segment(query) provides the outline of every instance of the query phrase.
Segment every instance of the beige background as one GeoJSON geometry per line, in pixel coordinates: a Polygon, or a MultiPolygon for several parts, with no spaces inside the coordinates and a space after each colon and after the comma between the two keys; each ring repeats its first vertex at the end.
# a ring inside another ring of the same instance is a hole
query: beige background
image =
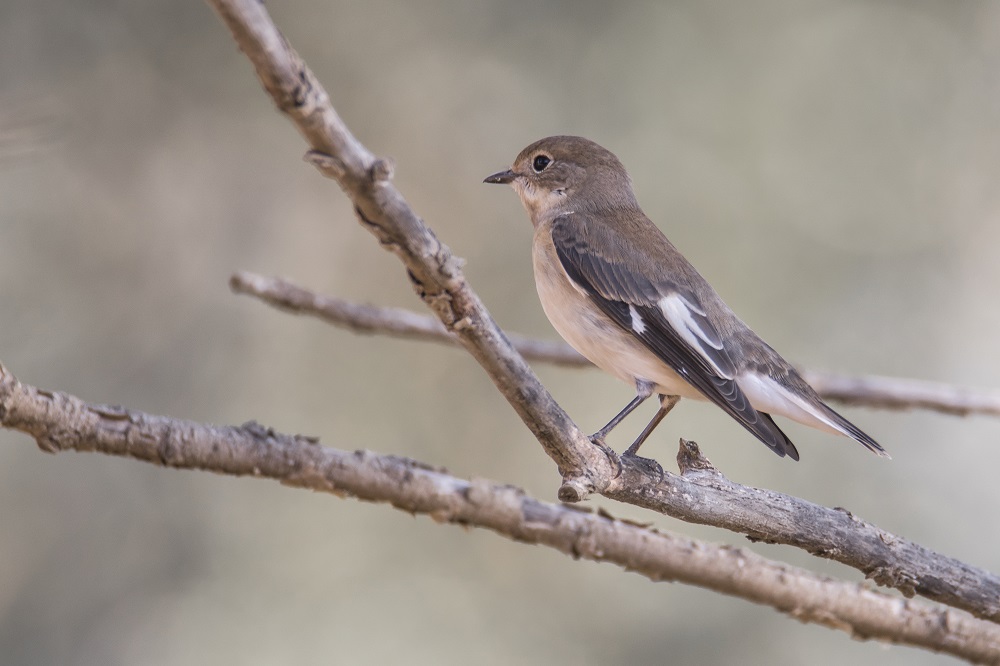
{"type": "MultiPolygon", "coordinates": [[[[325,83],[338,110],[369,148],[397,159],[397,185],[448,245],[468,260],[467,275],[505,328],[553,338],[534,294],[529,258],[530,226],[512,191],[480,184],[535,138],[554,133],[581,133],[614,150],[629,168],[645,209],[745,319],[789,359],[809,367],[999,386],[1000,189],[1000,6],[987,2],[563,3],[290,0],[269,3],[278,23],[325,83]]],[[[470,475],[515,483],[551,501],[559,482],[553,466],[471,359],[461,352],[421,343],[353,336],[228,293],[227,277],[238,269],[283,275],[341,297],[421,309],[398,264],[357,225],[341,192],[300,160],[304,145],[267,99],[224,28],[202,2],[6,0],[0,17],[0,359],[25,382],[99,401],[219,424],[255,419],[281,430],[319,435],[326,445],[406,455],[470,475]]],[[[0,431],[0,655],[4,664],[577,663],[935,664],[942,657],[866,643],[701,589],[649,582],[638,576],[375,506],[282,488],[275,483],[174,471],[93,455],[45,456],[23,435],[0,431]]],[[[669,464],[679,435],[694,438],[731,478],[850,509],[894,532],[991,570],[1000,570],[998,420],[845,409],[846,414],[881,441],[896,459],[882,462],[851,442],[789,425],[804,459],[798,464],[776,458],[711,406],[682,403],[644,450],[669,464]]],[[[542,379],[586,431],[598,428],[630,398],[630,389],[599,373],[538,367],[542,379]]],[[[597,500],[589,504],[717,542],[746,541],[597,500]]],[[[755,546],[754,550],[858,581],[859,573],[780,547],[755,546]]],[[[622,450],[651,408],[625,425],[614,444],[622,450]]]]}

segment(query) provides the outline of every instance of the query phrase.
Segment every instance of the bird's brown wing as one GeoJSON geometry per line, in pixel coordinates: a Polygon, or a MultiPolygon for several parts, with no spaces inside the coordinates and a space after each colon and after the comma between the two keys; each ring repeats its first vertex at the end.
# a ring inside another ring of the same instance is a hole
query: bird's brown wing
{"type": "Polygon", "coordinates": [[[693,291],[659,272],[651,276],[648,267],[657,265],[656,257],[648,257],[642,248],[630,247],[627,252],[621,251],[629,240],[603,226],[589,225],[585,234],[579,225],[587,225],[587,216],[573,213],[558,217],[552,225],[552,239],[560,262],[570,279],[587,294],[602,312],[635,338],[711,401],[720,407],[777,454],[799,460],[797,449],[767,414],[756,411],[735,381],[736,367],[718,331],[707,316],[693,291]],[[637,256],[644,257],[647,261],[627,261],[637,256]],[[587,238],[598,238],[600,242],[592,242],[587,238]]]}

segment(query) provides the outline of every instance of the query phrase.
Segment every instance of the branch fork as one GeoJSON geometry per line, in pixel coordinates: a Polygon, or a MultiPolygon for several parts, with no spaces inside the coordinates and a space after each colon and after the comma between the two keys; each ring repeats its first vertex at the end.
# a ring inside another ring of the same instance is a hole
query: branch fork
{"type": "MultiPolygon", "coordinates": [[[[772,491],[736,485],[711,464],[694,442],[681,440],[677,461],[680,474],[653,472],[592,443],[553,400],[465,280],[460,259],[417,217],[392,183],[394,163],[374,157],[350,132],[329,102],[326,91],[274,26],[260,0],[209,0],[254,66],[262,84],[312,147],[304,158],[323,174],[337,181],[351,200],[364,227],[401,260],[418,293],[439,319],[431,325],[411,313],[398,314],[394,334],[458,342],[479,362],[558,467],[562,480],[559,499],[577,503],[594,493],[696,523],[711,524],[744,534],[751,540],[788,544],[857,568],[877,584],[892,586],[908,597],[918,594],[960,610],[942,608],[835,580],[769,560],[743,549],[702,543],[578,508],[543,503],[510,486],[455,478],[443,470],[403,458],[319,447],[314,438],[281,434],[252,422],[236,427],[216,427],[140,413],[122,408],[87,404],[76,398],[23,385],[0,364],[0,425],[29,433],[44,451],[99,451],[167,466],[273,478],[285,484],[383,502],[445,522],[485,527],[514,539],[548,545],[573,556],[614,563],[657,580],[681,580],[771,606],[800,619],[847,631],[855,637],[874,637],[949,653],[976,662],[1000,663],[1000,577],[888,533],[842,509],[830,509],[772,491]]],[[[385,312],[339,302],[335,308],[362,316],[349,326],[368,332],[380,330],[385,312]]],[[[277,303],[289,309],[335,302],[299,292],[296,300],[277,303]]],[[[534,344],[567,364],[579,363],[579,357],[558,346],[534,344]]],[[[251,293],[260,280],[234,275],[232,284],[251,293]]]]}

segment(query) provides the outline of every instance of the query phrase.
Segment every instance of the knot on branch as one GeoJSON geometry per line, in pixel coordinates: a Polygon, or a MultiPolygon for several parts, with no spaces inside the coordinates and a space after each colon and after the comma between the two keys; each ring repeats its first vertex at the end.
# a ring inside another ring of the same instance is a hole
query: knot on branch
{"type": "Polygon", "coordinates": [[[300,123],[318,113],[322,113],[331,105],[326,91],[305,63],[282,35],[279,35],[281,55],[287,62],[287,67],[282,76],[260,76],[262,82],[282,112],[290,116],[295,123],[300,123]]]}
{"type": "Polygon", "coordinates": [[[584,476],[579,476],[575,477],[564,477],[563,482],[558,491],[557,495],[560,501],[570,503],[574,503],[579,502],[587,498],[594,490],[594,486],[590,479],[584,476]]]}
{"type": "Polygon", "coordinates": [[[455,321],[450,324],[449,328],[456,333],[472,326],[472,321],[470,317],[466,316],[459,319],[455,321]]]}
{"type": "Polygon", "coordinates": [[[876,584],[897,589],[907,598],[915,597],[918,580],[911,574],[897,567],[885,566],[881,566],[866,572],[866,578],[873,580],[876,584]]]}
{"type": "Polygon", "coordinates": [[[410,274],[411,280],[416,291],[420,298],[437,314],[439,318],[449,330],[455,331],[465,327],[458,324],[459,318],[454,309],[452,295],[446,291],[431,292],[427,291],[423,283],[419,281],[416,277],[410,274]]]}
{"type": "Polygon", "coordinates": [[[378,158],[372,165],[369,170],[369,175],[374,183],[390,181],[394,174],[395,165],[393,160],[389,158],[378,158]]]}
{"type": "Polygon", "coordinates": [[[718,473],[718,471],[707,458],[703,456],[696,442],[691,441],[681,438],[679,441],[679,451],[677,457],[677,461],[680,473],[683,476],[693,471],[702,470],[718,473]]]}
{"type": "MultiPolygon", "coordinates": [[[[300,60],[297,64],[297,74],[294,79],[294,85],[289,86],[288,93],[282,106],[282,110],[287,112],[293,109],[308,111],[307,107],[311,92],[313,88],[308,71],[305,68],[304,64],[300,60]]],[[[286,50],[290,51],[287,42],[283,42],[286,50]]]]}
{"type": "Polygon", "coordinates": [[[239,427],[246,435],[255,440],[265,442],[274,438],[276,433],[274,429],[263,425],[253,419],[244,423],[239,427]]]}
{"type": "Polygon", "coordinates": [[[329,178],[342,182],[346,176],[347,170],[346,166],[343,161],[331,155],[315,150],[308,150],[303,157],[304,161],[312,165],[323,175],[329,178]]]}

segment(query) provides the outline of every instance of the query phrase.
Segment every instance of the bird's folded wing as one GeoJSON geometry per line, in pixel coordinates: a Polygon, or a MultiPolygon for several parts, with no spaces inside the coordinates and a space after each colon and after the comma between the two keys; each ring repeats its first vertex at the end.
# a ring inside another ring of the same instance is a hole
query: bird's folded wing
{"type": "Polygon", "coordinates": [[[562,267],[572,281],[592,299],[599,309],[623,329],[637,338],[647,348],[705,396],[728,413],[778,455],[788,455],[797,460],[799,456],[794,446],[768,415],[755,410],[736,382],[736,367],[718,331],[709,319],[694,293],[663,274],[664,269],[657,269],[658,258],[648,256],[645,249],[627,246],[627,239],[589,224],[586,235],[580,227],[588,221],[577,212],[557,219],[552,225],[552,240],[562,267]],[[593,242],[587,238],[598,238],[601,242],[593,242]]]}

